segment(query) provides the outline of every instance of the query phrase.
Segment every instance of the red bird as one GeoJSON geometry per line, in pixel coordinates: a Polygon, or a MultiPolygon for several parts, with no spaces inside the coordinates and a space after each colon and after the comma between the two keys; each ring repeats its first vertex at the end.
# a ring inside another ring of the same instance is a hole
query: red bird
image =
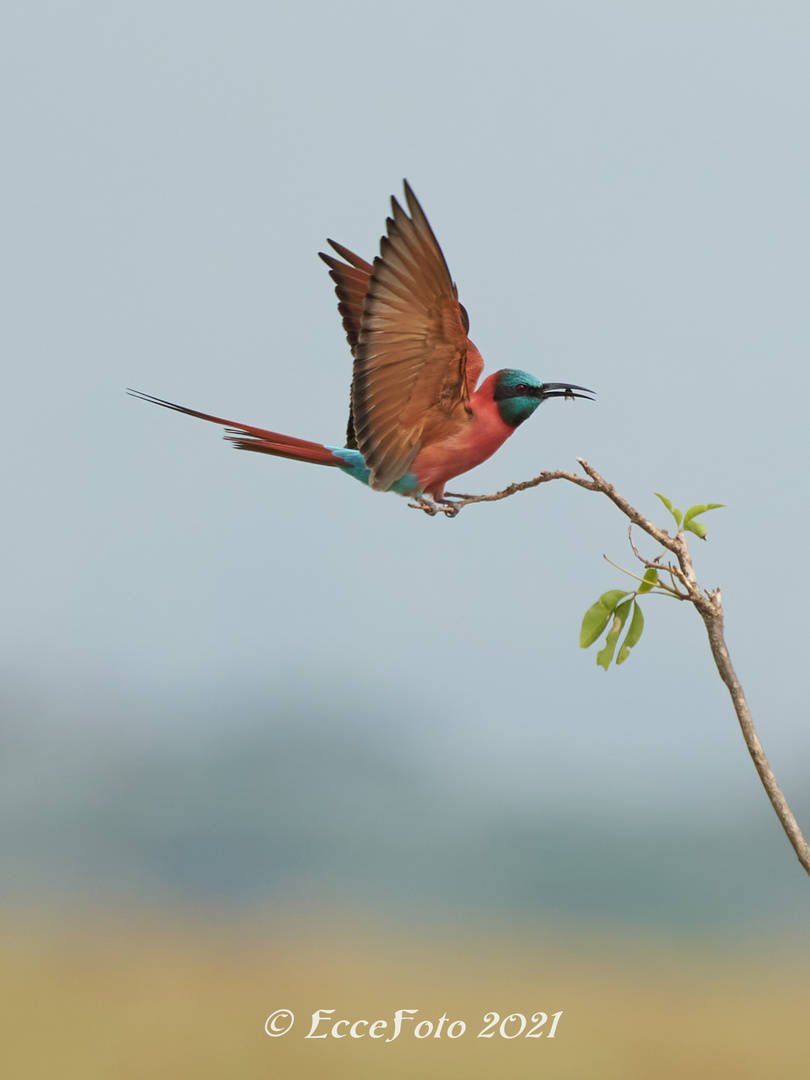
{"type": "Polygon", "coordinates": [[[390,491],[416,499],[416,505],[432,514],[440,509],[452,516],[458,507],[443,496],[446,482],[487,460],[545,399],[585,397],[593,392],[573,384],[545,383],[523,371],[507,368],[490,375],[476,390],[484,359],[467,335],[470,324],[441,250],[421,207],[406,180],[404,185],[408,214],[392,196],[392,217],[386,220],[387,234],[381,238],[380,253],[372,265],[332,240],[327,241],[343,261],[321,252],[336,286],[338,305],[354,360],[350,412],[346,447],[340,448],[303,440],[207,414],[131,390],[137,397],[226,427],[236,448],[336,467],[377,490],[390,491]]]}

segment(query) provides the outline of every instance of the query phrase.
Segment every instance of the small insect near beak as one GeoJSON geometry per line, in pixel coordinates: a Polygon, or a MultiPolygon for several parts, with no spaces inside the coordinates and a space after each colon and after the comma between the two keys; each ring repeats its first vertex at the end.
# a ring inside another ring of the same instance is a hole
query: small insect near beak
{"type": "Polygon", "coordinates": [[[562,397],[568,400],[572,400],[576,398],[582,398],[586,400],[593,400],[593,396],[595,392],[583,387],[574,384],[552,383],[544,383],[542,386],[542,400],[553,397],[562,397]],[[579,394],[575,391],[581,391],[579,394]]]}

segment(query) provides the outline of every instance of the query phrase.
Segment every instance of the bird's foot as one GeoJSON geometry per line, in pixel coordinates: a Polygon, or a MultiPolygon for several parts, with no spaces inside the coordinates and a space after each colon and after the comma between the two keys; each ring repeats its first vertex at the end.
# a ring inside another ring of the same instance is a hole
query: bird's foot
{"type": "Polygon", "coordinates": [[[423,496],[416,499],[416,501],[408,504],[410,508],[419,509],[431,516],[435,516],[438,512],[442,512],[448,517],[454,517],[458,514],[460,507],[456,504],[445,498],[438,499],[435,501],[423,496]]]}
{"type": "Polygon", "coordinates": [[[419,496],[415,502],[409,502],[408,504],[410,508],[419,509],[431,516],[435,516],[439,509],[439,507],[429,499],[419,496]]]}

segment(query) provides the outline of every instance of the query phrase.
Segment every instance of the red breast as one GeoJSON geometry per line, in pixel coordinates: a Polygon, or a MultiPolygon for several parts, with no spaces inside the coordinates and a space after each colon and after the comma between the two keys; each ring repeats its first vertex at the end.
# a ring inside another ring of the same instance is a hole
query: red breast
{"type": "Polygon", "coordinates": [[[476,467],[495,453],[498,449],[516,429],[504,423],[493,397],[494,387],[498,372],[485,379],[481,385],[471,396],[469,402],[469,422],[443,439],[438,439],[427,446],[423,446],[409,469],[418,479],[425,493],[435,498],[442,498],[445,484],[453,478],[476,467]]]}

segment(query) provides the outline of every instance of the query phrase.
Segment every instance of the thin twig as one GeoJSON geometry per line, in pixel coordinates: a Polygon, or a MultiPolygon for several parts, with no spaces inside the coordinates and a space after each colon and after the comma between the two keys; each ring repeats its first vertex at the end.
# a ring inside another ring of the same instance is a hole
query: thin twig
{"type": "MultiPolygon", "coordinates": [[[[638,576],[627,570],[611,559],[607,555],[603,554],[603,559],[609,563],[621,572],[639,582],[643,584],[651,584],[650,592],[657,590],[656,595],[666,595],[671,596],[680,600],[690,600],[689,596],[681,593],[674,587],[669,586],[659,581],[654,584],[646,582],[644,578],[638,576]]],[[[658,569],[654,564],[642,559],[641,561],[649,568],[658,569]]]]}

